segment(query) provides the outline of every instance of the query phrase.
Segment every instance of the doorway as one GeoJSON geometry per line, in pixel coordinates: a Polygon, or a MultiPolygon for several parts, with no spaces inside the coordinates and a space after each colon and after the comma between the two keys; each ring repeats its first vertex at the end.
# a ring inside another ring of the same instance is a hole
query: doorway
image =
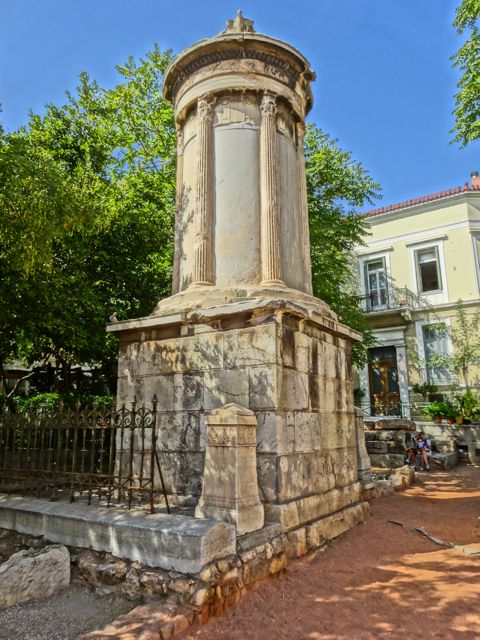
{"type": "Polygon", "coordinates": [[[396,349],[394,346],[369,348],[369,379],[371,411],[372,415],[384,415],[401,416],[400,390],[399,387],[396,349]]]}

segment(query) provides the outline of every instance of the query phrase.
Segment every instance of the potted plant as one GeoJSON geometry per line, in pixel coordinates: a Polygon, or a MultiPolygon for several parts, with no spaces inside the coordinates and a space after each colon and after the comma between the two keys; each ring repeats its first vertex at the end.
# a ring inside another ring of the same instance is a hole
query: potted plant
{"type": "Polygon", "coordinates": [[[432,402],[424,408],[423,412],[428,415],[429,415],[431,419],[435,422],[440,423],[442,422],[442,418],[446,418],[448,413],[448,409],[445,402],[432,402]]]}
{"type": "Polygon", "coordinates": [[[451,401],[447,400],[444,404],[445,406],[445,410],[447,422],[449,424],[455,424],[458,414],[458,409],[451,401]]]}
{"type": "Polygon", "coordinates": [[[353,389],[353,394],[354,398],[355,406],[360,407],[361,407],[362,401],[366,394],[366,390],[365,389],[360,387],[357,387],[353,389]]]}
{"type": "Polygon", "coordinates": [[[473,394],[471,390],[467,389],[464,395],[457,394],[455,397],[457,409],[456,423],[460,425],[463,424],[470,424],[478,415],[480,407],[479,398],[473,394]]]}

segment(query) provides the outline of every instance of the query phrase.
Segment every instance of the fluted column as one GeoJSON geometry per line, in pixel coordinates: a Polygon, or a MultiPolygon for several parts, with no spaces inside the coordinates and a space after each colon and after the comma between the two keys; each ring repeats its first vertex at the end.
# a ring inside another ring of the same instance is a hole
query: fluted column
{"type": "Polygon", "coordinates": [[[211,237],[212,219],[212,185],[213,159],[212,136],[212,126],[214,111],[214,100],[210,95],[198,99],[197,111],[198,143],[197,173],[195,198],[196,206],[196,216],[193,272],[192,285],[211,285],[213,280],[212,267],[212,241],[211,237]]]}
{"type": "Polygon", "coordinates": [[[301,225],[301,237],[305,275],[305,292],[309,294],[313,293],[311,267],[310,243],[308,213],[307,192],[305,165],[304,140],[305,127],[304,122],[296,124],[297,136],[297,156],[298,178],[299,189],[301,225]]]}
{"type": "Polygon", "coordinates": [[[260,108],[262,115],[260,137],[261,207],[261,273],[262,283],[279,283],[283,284],[281,270],[280,247],[279,210],[277,195],[277,176],[276,99],[273,95],[266,93],[262,97],[260,108]]]}
{"type": "Polygon", "coordinates": [[[177,156],[176,179],[176,204],[175,227],[174,256],[172,290],[173,295],[179,291],[180,283],[180,263],[181,259],[180,252],[181,245],[180,230],[183,216],[184,200],[183,169],[184,134],[182,125],[177,123],[177,156]]]}

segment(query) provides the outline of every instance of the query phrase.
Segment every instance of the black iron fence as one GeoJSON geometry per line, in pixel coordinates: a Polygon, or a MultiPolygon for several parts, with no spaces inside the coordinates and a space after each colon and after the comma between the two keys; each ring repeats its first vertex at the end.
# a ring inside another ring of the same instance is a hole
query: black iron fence
{"type": "Polygon", "coordinates": [[[151,406],[140,405],[102,407],[97,405],[87,408],[79,406],[67,407],[61,404],[55,409],[45,407],[18,411],[3,409],[0,413],[0,492],[18,493],[49,497],[53,499],[67,498],[71,501],[83,500],[90,504],[94,499],[106,505],[145,506],[153,513],[156,505],[162,505],[170,511],[157,449],[157,402],[155,397],[151,406]]]}

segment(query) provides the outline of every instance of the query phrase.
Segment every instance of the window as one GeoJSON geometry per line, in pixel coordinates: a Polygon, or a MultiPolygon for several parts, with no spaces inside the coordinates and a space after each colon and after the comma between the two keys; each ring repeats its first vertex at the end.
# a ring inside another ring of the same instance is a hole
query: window
{"type": "Polygon", "coordinates": [[[385,258],[382,258],[372,260],[365,263],[365,286],[367,297],[368,309],[379,309],[387,306],[388,294],[386,270],[385,258]]]}
{"type": "Polygon", "coordinates": [[[473,237],[472,235],[474,246],[474,254],[476,263],[477,275],[477,279],[480,290],[480,236],[478,236],[474,235],[473,237]]]}
{"type": "Polygon", "coordinates": [[[450,342],[446,325],[434,324],[436,325],[423,325],[423,334],[424,352],[426,364],[427,380],[429,383],[440,384],[448,384],[452,382],[452,377],[450,372],[446,366],[446,362],[442,362],[442,356],[447,356],[451,353],[450,346],[450,342]]]}
{"type": "Polygon", "coordinates": [[[429,292],[440,291],[442,288],[440,273],[438,252],[438,248],[436,246],[415,251],[416,259],[417,278],[420,292],[429,292]]]}

